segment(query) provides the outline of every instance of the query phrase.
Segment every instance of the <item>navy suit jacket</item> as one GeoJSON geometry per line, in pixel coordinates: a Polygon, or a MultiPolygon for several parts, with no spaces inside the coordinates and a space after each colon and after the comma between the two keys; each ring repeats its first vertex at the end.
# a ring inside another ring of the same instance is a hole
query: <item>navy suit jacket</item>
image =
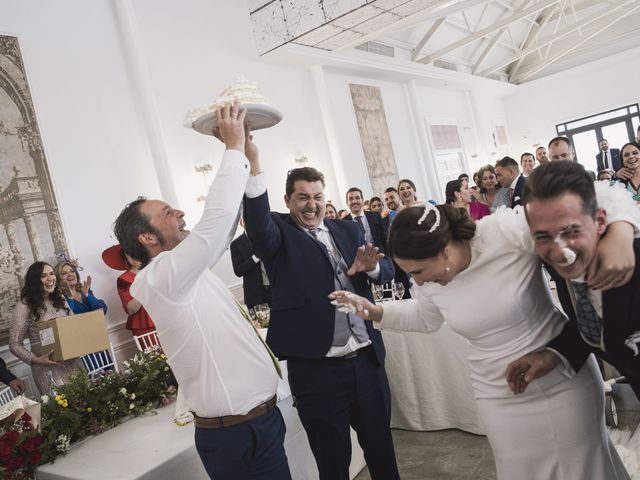
{"type": "Polygon", "coordinates": [[[0,380],[1,382],[6,384],[7,385],[12,381],[16,379],[16,378],[6,366],[4,359],[0,358],[0,380]]]}
{"type": "Polygon", "coordinates": [[[526,179],[522,174],[520,174],[513,193],[513,199],[511,207],[512,208],[519,205],[523,205],[522,199],[522,195],[526,179]]]}
{"type": "MultiPolygon", "coordinates": [[[[612,165],[608,166],[616,172],[623,167],[620,159],[620,150],[611,148],[610,150],[611,154],[611,161],[612,165]]],[[[603,156],[603,152],[601,151],[596,155],[597,165],[597,171],[599,172],[605,169],[604,165],[603,156]]]]}
{"type": "MultiPolygon", "coordinates": [[[[378,247],[382,253],[386,253],[388,231],[387,230],[380,214],[375,212],[365,212],[364,213],[371,231],[374,245],[378,247]]],[[[354,222],[353,214],[348,214],[343,220],[354,222]]]]}
{"type": "MultiPolygon", "coordinates": [[[[333,268],[325,246],[314,239],[297,225],[289,215],[270,212],[267,192],[256,198],[244,198],[244,215],[247,233],[258,256],[264,262],[271,284],[272,298],[270,323],[266,342],[279,358],[296,358],[319,359],[324,358],[332,344],[335,322],[335,306],[331,304],[328,295],[335,289],[333,268]]],[[[337,248],[349,267],[353,263],[358,247],[364,244],[364,237],[358,225],[353,222],[324,219],[337,248]]],[[[351,277],[355,293],[372,300],[369,277],[361,272],[351,277]]],[[[380,332],[372,327],[372,322],[366,321],[366,326],[378,360],[383,365],[385,352],[380,332]]],[[[379,262],[380,274],[376,283],[387,283],[393,278],[394,269],[390,260],[385,257],[379,262]]]]}
{"type": "Polygon", "coordinates": [[[635,239],[634,246],[636,265],[632,279],[625,285],[602,293],[603,315],[603,336],[605,351],[592,347],[583,340],[578,330],[576,316],[571,300],[566,281],[558,275],[556,271],[547,265],[547,269],[556,283],[557,293],[563,308],[569,319],[560,335],[553,340],[548,346],[556,350],[566,358],[576,372],[581,368],[587,357],[592,352],[612,365],[629,380],[636,394],[640,399],[640,355],[634,356],[633,350],[625,345],[625,341],[636,332],[640,333],[640,239],[635,239]]]}
{"type": "Polygon", "coordinates": [[[230,250],[233,268],[236,276],[243,278],[244,303],[250,308],[256,305],[270,302],[270,291],[263,284],[260,264],[254,261],[253,256],[255,252],[245,232],[231,243],[230,250]]]}

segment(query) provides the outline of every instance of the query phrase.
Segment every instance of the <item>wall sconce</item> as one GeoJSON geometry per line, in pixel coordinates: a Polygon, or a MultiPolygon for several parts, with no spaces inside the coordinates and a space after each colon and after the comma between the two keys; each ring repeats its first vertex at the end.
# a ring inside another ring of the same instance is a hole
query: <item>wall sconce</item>
{"type": "Polygon", "coordinates": [[[299,155],[294,158],[295,163],[300,167],[304,167],[308,162],[308,157],[304,155],[299,155]]]}
{"type": "MultiPolygon", "coordinates": [[[[209,163],[205,163],[207,164],[195,165],[195,173],[202,173],[203,180],[204,190],[207,191],[208,182],[207,181],[207,175],[214,169],[209,163]]],[[[202,202],[206,200],[207,196],[206,194],[202,194],[196,198],[197,202],[202,202]]]]}

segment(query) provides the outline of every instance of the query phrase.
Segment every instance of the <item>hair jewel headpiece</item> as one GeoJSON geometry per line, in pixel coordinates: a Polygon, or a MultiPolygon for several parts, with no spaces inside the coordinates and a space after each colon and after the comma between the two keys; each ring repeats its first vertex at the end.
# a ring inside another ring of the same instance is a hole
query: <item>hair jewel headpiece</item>
{"type": "Polygon", "coordinates": [[[74,267],[75,269],[79,271],[84,271],[83,267],[79,265],[78,260],[79,259],[72,259],[68,256],[67,252],[61,252],[56,254],[56,258],[59,264],[65,263],[70,265],[74,267]]]}
{"type": "Polygon", "coordinates": [[[435,216],[435,220],[433,224],[429,229],[428,233],[432,233],[440,224],[441,219],[441,215],[439,209],[435,206],[430,203],[426,203],[424,207],[424,212],[420,218],[417,222],[418,225],[422,225],[429,213],[433,211],[435,216]]]}

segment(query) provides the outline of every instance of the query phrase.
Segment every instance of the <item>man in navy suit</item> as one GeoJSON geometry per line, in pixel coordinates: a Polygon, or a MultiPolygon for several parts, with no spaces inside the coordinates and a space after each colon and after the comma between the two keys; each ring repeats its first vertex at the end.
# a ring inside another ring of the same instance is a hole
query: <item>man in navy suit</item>
{"type": "Polygon", "coordinates": [[[25,389],[25,385],[23,380],[19,379],[7,368],[4,359],[0,358],[0,381],[8,386],[18,394],[24,393],[25,389]]]}
{"type": "Polygon", "coordinates": [[[509,382],[515,392],[523,391],[527,383],[547,373],[562,361],[560,354],[577,373],[591,352],[608,362],[629,380],[636,395],[640,398],[640,281],[640,239],[632,240],[631,226],[618,222],[629,231],[629,239],[619,252],[635,258],[635,269],[629,274],[609,280],[601,290],[586,285],[585,276],[590,266],[597,262],[596,247],[606,228],[606,212],[597,205],[593,182],[582,166],[572,162],[553,162],[537,168],[528,179],[524,190],[525,211],[536,249],[556,283],[557,292],[563,308],[569,319],[560,335],[549,344],[547,349],[527,355],[511,364],[507,374],[509,382]],[[518,373],[525,373],[525,383],[519,383],[518,373]],[[607,290],[614,283],[622,285],[607,290]]]}
{"type": "Polygon", "coordinates": [[[363,206],[364,201],[362,191],[356,187],[351,187],[346,194],[346,201],[350,214],[346,215],[343,220],[356,222],[363,234],[367,243],[371,243],[378,247],[382,252],[386,252],[386,241],[388,233],[385,228],[380,214],[376,212],[364,211],[363,206]]]}
{"type": "Polygon", "coordinates": [[[259,258],[263,261],[271,283],[272,303],[267,342],[277,356],[288,361],[289,382],[297,409],[317,464],[321,480],[348,480],[351,457],[350,425],[356,430],[372,479],[389,480],[399,479],[390,429],[390,392],[384,368],[385,351],[380,332],[354,315],[337,310],[327,297],[332,291],[343,288],[372,299],[370,283],[387,283],[394,277],[393,264],[371,244],[366,245],[362,231],[354,222],[325,219],[324,176],[314,168],[306,167],[292,170],[287,176],[285,201],[289,214],[271,213],[264,175],[252,176],[245,192],[244,211],[247,233],[259,258]]]}
{"type": "Polygon", "coordinates": [[[600,152],[596,155],[597,167],[597,171],[599,172],[606,169],[612,169],[616,172],[622,168],[622,165],[620,159],[620,149],[610,148],[607,139],[602,139],[599,143],[600,152]]]}
{"type": "MultiPolygon", "coordinates": [[[[260,261],[256,256],[253,247],[246,234],[244,233],[231,242],[230,249],[231,257],[234,273],[243,279],[244,302],[248,308],[252,308],[256,305],[267,303],[270,304],[271,298],[271,293],[268,279],[260,261]]],[[[243,226],[243,220],[239,221],[243,226]]]]}
{"type": "Polygon", "coordinates": [[[513,208],[518,205],[522,205],[522,192],[526,178],[520,174],[519,167],[517,161],[510,157],[505,157],[496,162],[495,170],[497,179],[500,183],[503,189],[506,189],[504,193],[504,201],[502,204],[509,208],[513,208]]]}

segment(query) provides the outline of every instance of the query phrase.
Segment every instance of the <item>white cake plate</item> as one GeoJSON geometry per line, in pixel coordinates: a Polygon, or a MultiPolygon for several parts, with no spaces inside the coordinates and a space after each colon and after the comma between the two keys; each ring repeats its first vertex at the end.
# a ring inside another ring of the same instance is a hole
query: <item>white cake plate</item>
{"type": "MultiPolygon", "coordinates": [[[[283,117],[279,111],[270,105],[260,104],[241,104],[240,109],[247,109],[246,118],[249,122],[252,131],[271,127],[279,123],[283,117]]],[[[196,119],[192,124],[193,129],[205,135],[213,135],[213,130],[217,125],[217,119],[214,111],[203,115],[196,119]]]]}

